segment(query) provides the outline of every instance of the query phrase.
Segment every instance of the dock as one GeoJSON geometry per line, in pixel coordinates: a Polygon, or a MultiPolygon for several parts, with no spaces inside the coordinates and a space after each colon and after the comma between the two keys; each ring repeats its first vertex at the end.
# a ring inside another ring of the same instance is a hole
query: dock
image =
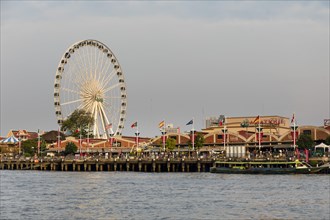
{"type": "Polygon", "coordinates": [[[0,160],[0,170],[29,170],[52,171],[74,171],[78,172],[83,171],[83,172],[90,171],[103,171],[114,172],[118,171],[135,172],[209,172],[211,167],[215,165],[215,159],[213,158],[206,159],[194,158],[185,158],[149,159],[151,158],[143,159],[123,159],[115,158],[107,159],[101,158],[103,159],[75,159],[69,160],[65,159],[33,160],[0,160]]]}

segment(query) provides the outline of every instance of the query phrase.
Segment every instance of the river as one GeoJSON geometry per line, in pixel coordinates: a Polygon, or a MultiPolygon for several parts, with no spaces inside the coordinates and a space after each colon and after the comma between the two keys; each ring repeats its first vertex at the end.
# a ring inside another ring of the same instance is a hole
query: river
{"type": "Polygon", "coordinates": [[[63,172],[0,170],[0,219],[114,219],[233,219],[328,219],[330,215],[330,175],[237,175],[202,173],[149,173],[127,172],[63,172]]]}

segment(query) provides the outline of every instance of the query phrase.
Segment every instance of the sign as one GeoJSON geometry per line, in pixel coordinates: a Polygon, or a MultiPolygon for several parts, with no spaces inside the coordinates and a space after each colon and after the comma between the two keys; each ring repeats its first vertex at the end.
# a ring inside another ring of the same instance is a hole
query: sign
{"type": "MultiPolygon", "coordinates": [[[[266,119],[262,119],[260,120],[260,124],[264,126],[268,125],[269,126],[278,126],[282,124],[286,124],[285,123],[284,119],[280,118],[268,118],[266,119]]],[[[250,121],[250,124],[254,124],[253,121],[250,121]]]]}

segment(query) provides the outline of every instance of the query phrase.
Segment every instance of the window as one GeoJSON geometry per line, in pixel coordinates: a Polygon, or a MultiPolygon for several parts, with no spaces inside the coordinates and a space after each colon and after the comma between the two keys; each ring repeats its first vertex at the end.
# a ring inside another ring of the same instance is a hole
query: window
{"type": "Polygon", "coordinates": [[[312,132],[311,134],[311,130],[303,130],[303,134],[306,135],[310,135],[311,137],[312,132]]]}

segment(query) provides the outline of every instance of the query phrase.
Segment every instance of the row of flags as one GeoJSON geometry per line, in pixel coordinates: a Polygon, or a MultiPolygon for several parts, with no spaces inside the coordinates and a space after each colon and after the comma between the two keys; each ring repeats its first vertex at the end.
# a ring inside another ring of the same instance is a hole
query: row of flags
{"type": "MultiPolygon", "coordinates": [[[[261,122],[260,115],[259,115],[254,119],[253,124],[257,124],[261,122]]],[[[225,119],[226,121],[225,117],[219,119],[219,126],[223,126],[221,125],[225,124],[225,119]]],[[[161,128],[165,126],[165,122],[164,120],[160,122],[159,121],[158,127],[161,128]]],[[[192,125],[194,124],[194,120],[192,118],[190,121],[186,123],[187,127],[188,125],[192,125]]],[[[138,126],[138,122],[134,122],[131,126],[131,128],[137,127],[138,126]]],[[[295,123],[295,115],[294,112],[291,120],[291,123],[295,123]]]]}
{"type": "MultiPolygon", "coordinates": [[[[164,120],[162,121],[158,124],[159,128],[161,128],[165,126],[165,121],[164,120]]],[[[131,126],[131,128],[138,127],[138,122],[134,122],[131,126]]],[[[186,125],[193,125],[194,121],[193,123],[193,119],[189,121],[186,125]]]]}
{"type": "MultiPolygon", "coordinates": [[[[255,124],[260,123],[261,122],[260,117],[259,115],[258,115],[253,122],[255,124]]],[[[295,113],[293,113],[293,115],[291,119],[291,123],[296,123],[295,117],[295,113]]]]}

